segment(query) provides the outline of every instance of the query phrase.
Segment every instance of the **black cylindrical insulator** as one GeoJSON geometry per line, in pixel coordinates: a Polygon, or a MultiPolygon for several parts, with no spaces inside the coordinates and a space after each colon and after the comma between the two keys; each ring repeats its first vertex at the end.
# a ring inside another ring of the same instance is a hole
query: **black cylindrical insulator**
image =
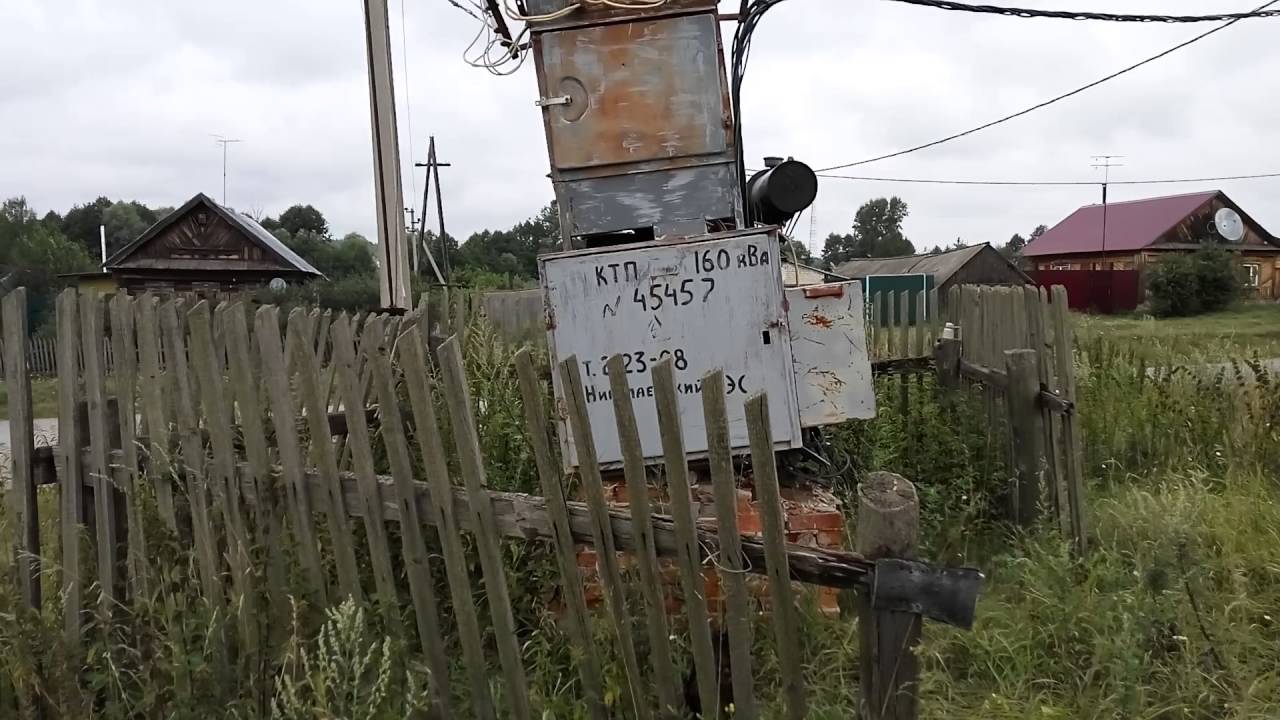
{"type": "Polygon", "coordinates": [[[790,159],[755,174],[748,182],[748,199],[753,220],[765,224],[782,224],[814,202],[817,191],[817,176],[811,168],[802,162],[790,159]]]}

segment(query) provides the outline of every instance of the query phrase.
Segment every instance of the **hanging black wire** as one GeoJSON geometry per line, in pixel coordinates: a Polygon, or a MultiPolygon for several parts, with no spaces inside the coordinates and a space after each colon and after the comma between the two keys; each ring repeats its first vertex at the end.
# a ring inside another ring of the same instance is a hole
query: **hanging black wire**
{"type": "Polygon", "coordinates": [[[1250,19],[1280,17],[1280,10],[1256,10],[1243,12],[1194,15],[1129,14],[1065,10],[1033,9],[988,5],[976,5],[948,0],[887,0],[893,2],[944,10],[1016,17],[1142,23],[1191,23],[1232,21],[1250,19]]]}

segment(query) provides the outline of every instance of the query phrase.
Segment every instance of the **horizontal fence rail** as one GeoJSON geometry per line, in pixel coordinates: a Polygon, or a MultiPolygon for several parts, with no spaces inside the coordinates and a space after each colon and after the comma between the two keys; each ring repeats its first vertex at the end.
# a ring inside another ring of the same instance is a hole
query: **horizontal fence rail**
{"type": "MultiPolygon", "coordinates": [[[[30,345],[21,290],[4,297],[3,356],[14,432],[10,500],[18,590],[27,608],[42,609],[41,578],[47,575],[60,596],[68,664],[81,667],[89,640],[122,631],[130,616],[120,611],[158,599],[166,613],[196,603],[214,612],[204,645],[215,676],[262,663],[279,653],[292,602],[317,610],[354,599],[375,608],[388,635],[409,638],[428,670],[434,716],[539,718],[518,633],[508,563],[512,547],[541,546],[553,553],[588,716],[668,717],[686,712],[671,635],[675,626],[664,600],[663,569],[675,564],[683,592],[695,691],[707,712],[727,703],[708,623],[717,617],[727,633],[734,717],[759,717],[765,690],[752,668],[755,601],[747,595],[746,575],[770,578],[772,647],[784,663],[779,696],[787,717],[804,717],[806,702],[792,582],[860,591],[876,613],[900,613],[970,627],[982,575],[973,569],[939,569],[911,558],[868,556],[787,542],[764,394],[746,401],[754,487],[762,503],[762,531],[742,535],[733,513],[742,480],[728,447],[726,396],[715,391],[703,393],[717,519],[695,519],[676,403],[675,368],[666,360],[652,371],[664,452],[660,475],[645,469],[628,392],[613,392],[630,496],[626,509],[608,505],[586,415],[578,364],[571,357],[554,369],[578,392],[566,411],[583,461],[573,480],[585,502],[567,496],[548,427],[547,378],[527,349],[504,372],[514,374],[544,497],[493,490],[460,332],[433,348],[425,332],[426,307],[402,316],[336,314],[296,309],[283,318],[275,308],[118,294],[110,300],[69,290],[58,297],[56,358],[59,434],[57,446],[37,449],[30,431],[30,345]],[[603,615],[587,607],[577,552],[591,546],[603,594],[603,615]],[[617,642],[625,693],[605,694],[600,632],[617,642]],[[41,536],[38,497],[45,487],[58,493],[55,538],[41,536]],[[708,573],[727,590],[724,601],[707,597],[708,573]],[[663,513],[650,505],[650,491],[667,498],[663,513]],[[463,671],[450,672],[456,645],[463,671]]],[[[905,345],[921,354],[910,363],[881,365],[881,373],[928,369],[925,333],[905,345]]],[[[459,332],[466,315],[457,311],[449,324],[459,332]]],[[[718,373],[709,373],[702,387],[717,388],[718,373]]]]}

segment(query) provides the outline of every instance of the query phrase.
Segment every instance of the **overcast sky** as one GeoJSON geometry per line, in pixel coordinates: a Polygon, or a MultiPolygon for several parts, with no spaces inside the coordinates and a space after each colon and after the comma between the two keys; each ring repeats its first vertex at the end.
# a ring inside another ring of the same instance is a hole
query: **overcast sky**
{"type": "MultiPolygon", "coordinates": [[[[221,195],[221,153],[210,132],[244,140],[231,148],[228,205],[274,215],[293,203],[312,203],[326,214],[335,232],[375,235],[369,116],[361,0],[0,0],[0,197],[23,195],[41,212],[104,196],[176,206],[198,191],[221,195]]],[[[743,96],[748,164],[767,154],[792,155],[819,167],[858,160],[951,134],[1076,87],[1209,28],[1205,25],[1158,26],[977,16],[868,0],[792,0],[770,11],[757,32],[743,96]]],[[[1113,180],[1280,172],[1280,18],[1243,22],[1142,69],[1045,110],[935,149],[846,171],[860,175],[1015,180],[1097,179],[1089,157],[1100,152],[1127,155],[1113,180]]],[[[406,48],[401,43],[400,0],[391,0],[405,195],[411,195],[410,159],[425,159],[427,135],[436,135],[441,158],[455,165],[442,171],[449,231],[464,238],[476,229],[506,227],[531,215],[552,196],[532,61],[511,77],[494,77],[461,61],[478,23],[443,0],[404,0],[406,48]]],[[[829,232],[847,230],[858,204],[873,197],[897,193],[910,205],[907,233],[920,249],[956,240],[1002,242],[1041,223],[1054,224],[1080,204],[1097,201],[1097,188],[940,187],[823,179],[815,209],[815,245],[829,232]]],[[[1113,189],[1114,200],[1220,187],[1274,233],[1280,233],[1280,179],[1113,189]]],[[[1020,0],[1024,6],[1142,12],[1247,11],[1252,0],[1020,0]]],[[[806,215],[797,235],[807,241],[811,225],[806,215]]]]}

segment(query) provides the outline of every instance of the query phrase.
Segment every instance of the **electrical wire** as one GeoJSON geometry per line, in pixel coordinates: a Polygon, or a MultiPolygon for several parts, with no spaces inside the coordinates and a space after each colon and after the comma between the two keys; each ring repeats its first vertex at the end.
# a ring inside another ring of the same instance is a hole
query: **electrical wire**
{"type": "MultiPolygon", "coordinates": [[[[819,173],[864,165],[906,155],[934,147],[965,137],[1001,124],[1054,104],[1100,85],[1162,58],[1225,29],[1240,21],[1236,19],[1204,32],[1163,51],[1080,87],[1024,109],[970,129],[913,147],[854,162],[840,164],[818,169],[819,173]]],[[[1251,12],[1260,12],[1276,4],[1279,0],[1270,0],[1251,12]]]]}
{"type": "Polygon", "coordinates": [[[986,5],[975,5],[947,0],[887,0],[893,2],[944,10],[997,15],[1021,18],[1038,18],[1143,23],[1188,23],[1234,21],[1252,19],[1280,17],[1280,10],[1269,11],[1262,9],[1245,12],[1196,15],[1123,14],[1089,11],[1067,11],[986,5]]]}
{"type": "Polygon", "coordinates": [[[1099,186],[1104,184],[1113,185],[1145,185],[1214,182],[1280,178],[1280,172],[1208,177],[1153,179],[1102,182],[1097,180],[1087,181],[1032,181],[1010,180],[976,180],[859,176],[819,173],[819,177],[859,181],[916,184],[956,185],[975,186],[1099,186]]]}

